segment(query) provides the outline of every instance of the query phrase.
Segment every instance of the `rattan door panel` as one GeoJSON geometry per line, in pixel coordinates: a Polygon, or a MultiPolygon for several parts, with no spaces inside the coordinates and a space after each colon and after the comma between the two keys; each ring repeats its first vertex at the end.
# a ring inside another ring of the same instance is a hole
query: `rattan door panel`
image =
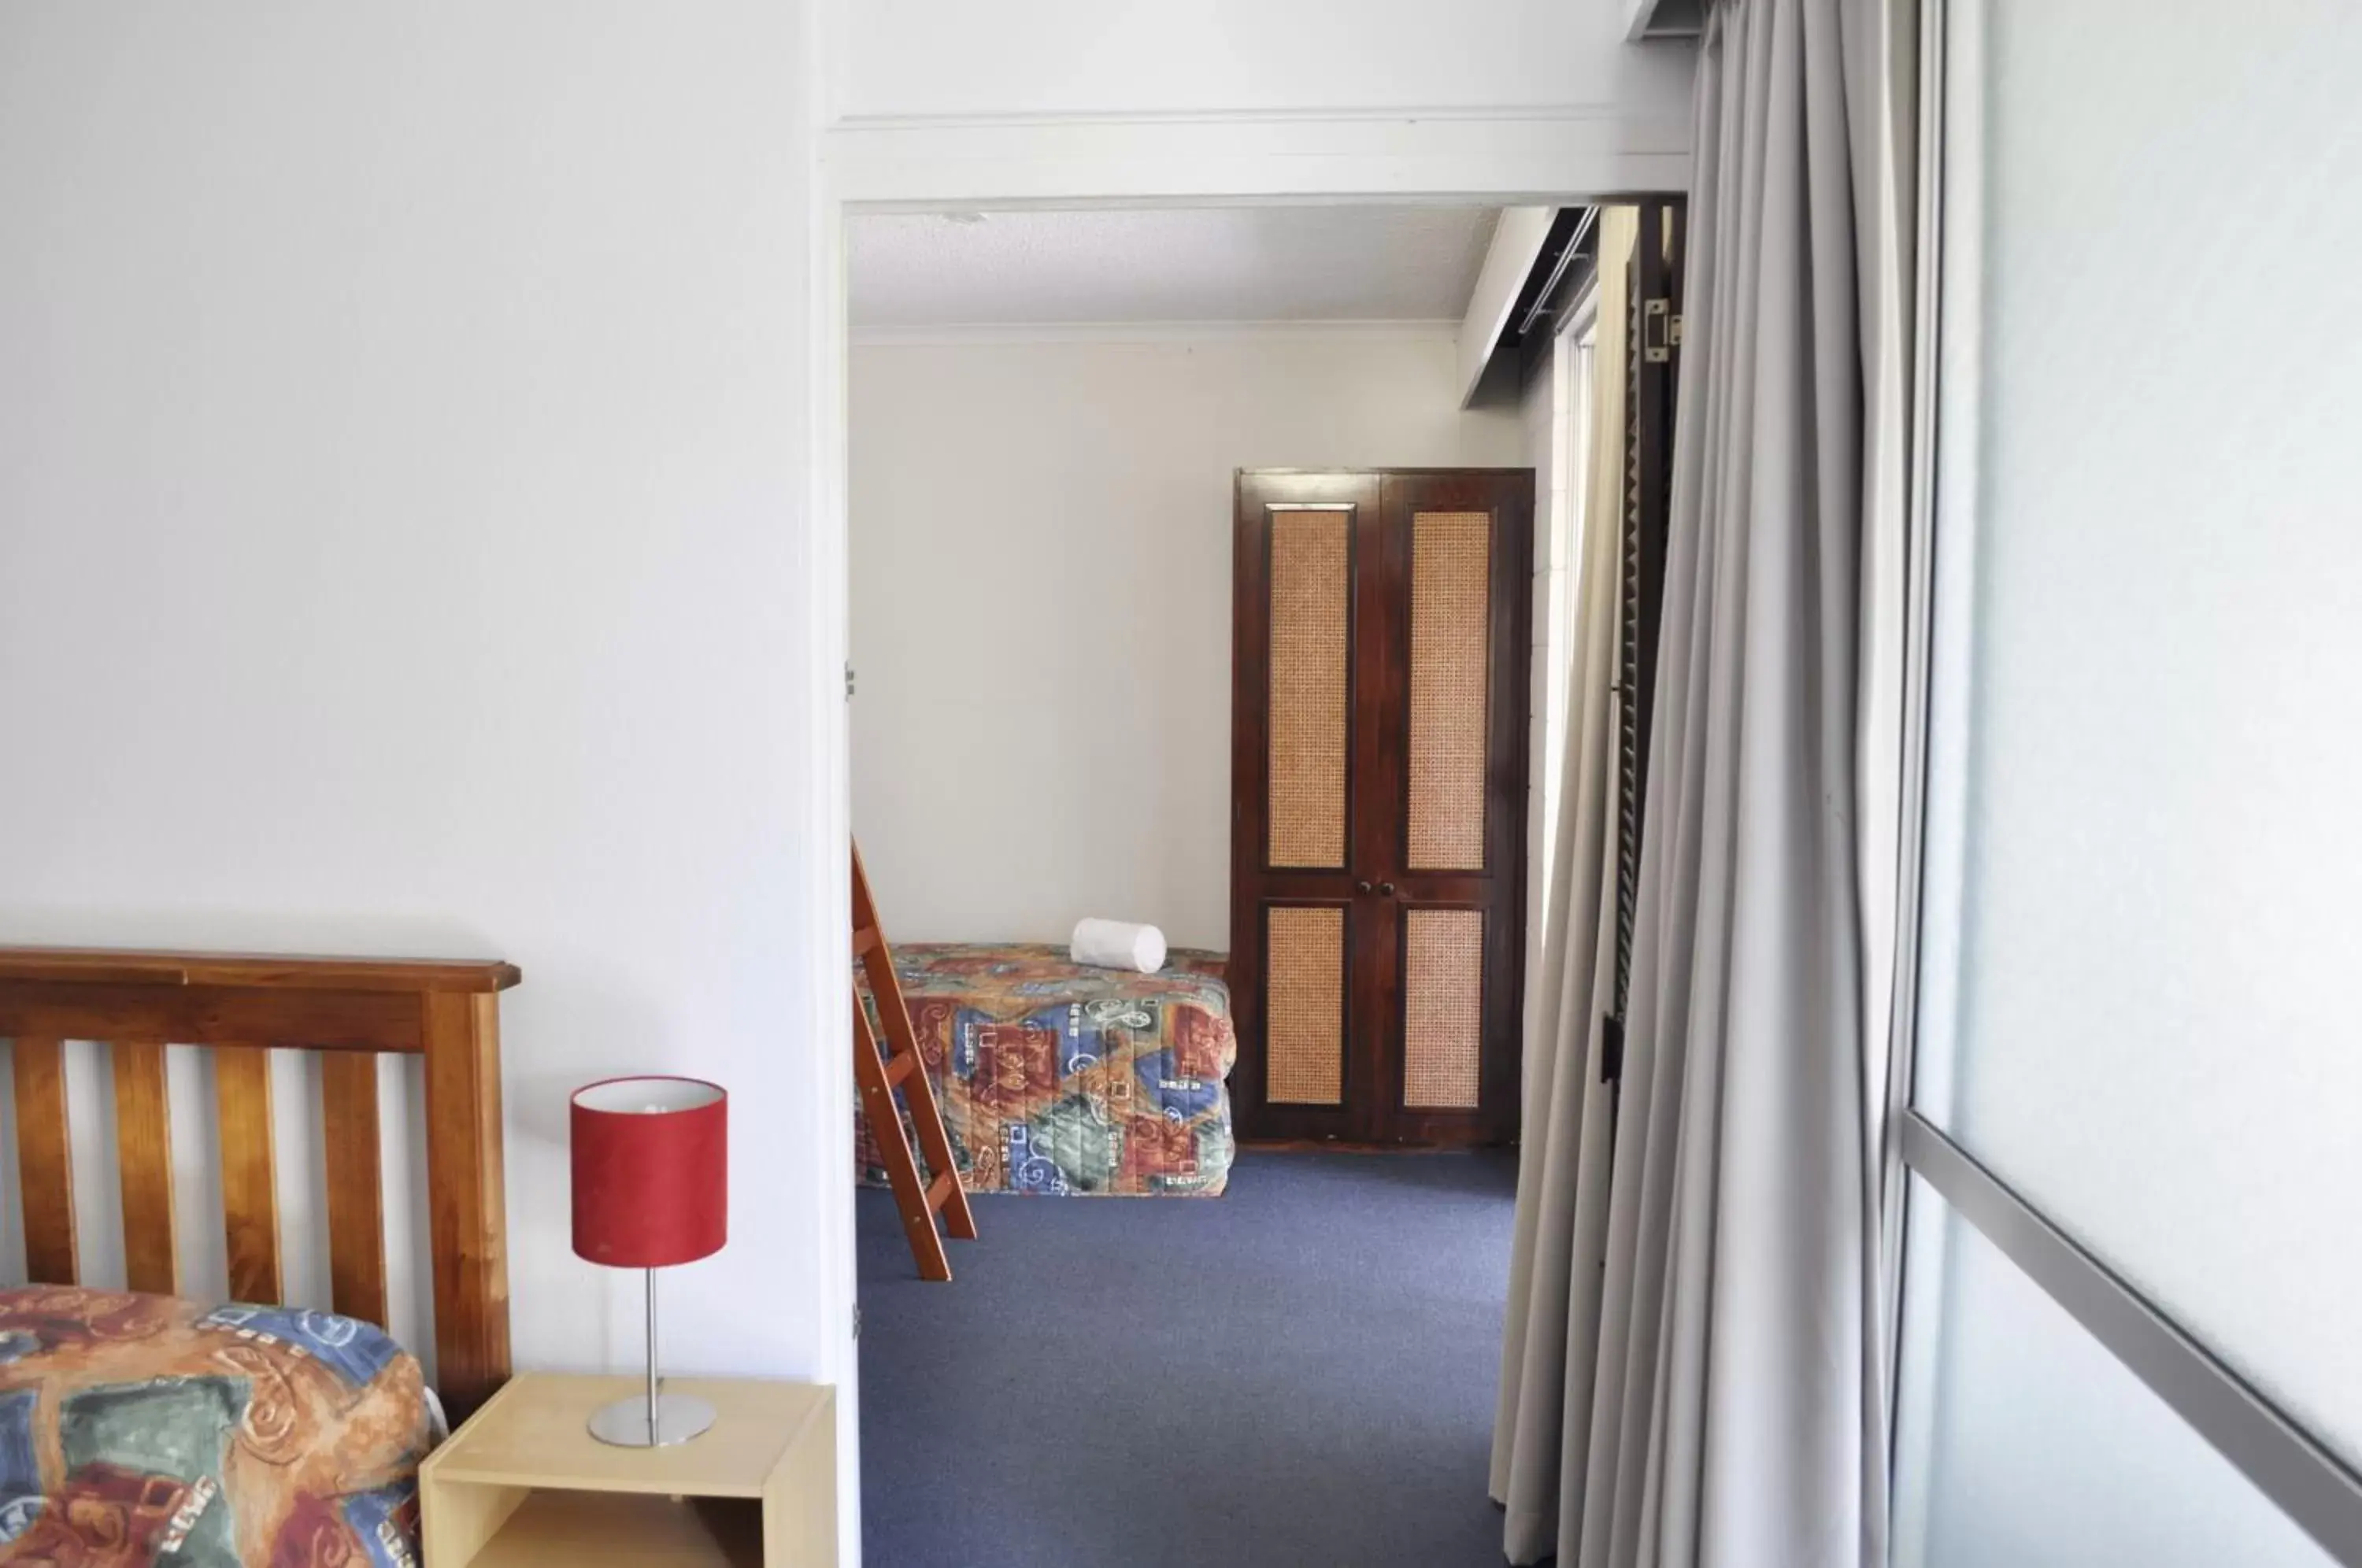
{"type": "Polygon", "coordinates": [[[1483,871],[1485,849],[1492,517],[1485,512],[1418,512],[1410,519],[1407,780],[1407,867],[1418,869],[1483,871]]]}
{"type": "Polygon", "coordinates": [[[1266,530],[1269,583],[1267,865],[1275,868],[1343,869],[1348,851],[1347,794],[1353,508],[1331,504],[1272,510],[1266,530]]]}
{"type": "Polygon", "coordinates": [[[1339,1108],[1345,1103],[1347,1045],[1347,910],[1341,905],[1272,904],[1264,906],[1264,1099],[1272,1105],[1339,1108]]]}
{"type": "Polygon", "coordinates": [[[1532,477],[1529,470],[1386,470],[1352,472],[1241,472],[1235,522],[1231,989],[1242,1049],[1231,1089],[1243,1138],[1442,1144],[1507,1142],[1516,1134],[1523,924],[1527,683],[1529,662],[1532,477]],[[1351,591],[1337,592],[1341,558],[1351,591]],[[1339,722],[1338,669],[1346,682],[1339,722]]]}
{"type": "Polygon", "coordinates": [[[1485,915],[1482,910],[1418,906],[1404,910],[1402,973],[1404,1077],[1402,1104],[1406,1110],[1475,1111],[1480,1108],[1483,1032],[1485,915]]]}

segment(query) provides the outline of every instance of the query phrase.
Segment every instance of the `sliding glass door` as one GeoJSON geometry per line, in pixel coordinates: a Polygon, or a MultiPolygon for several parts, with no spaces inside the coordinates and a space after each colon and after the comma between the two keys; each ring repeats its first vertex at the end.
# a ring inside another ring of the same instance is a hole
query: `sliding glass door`
{"type": "Polygon", "coordinates": [[[1915,998],[1916,1085],[1902,1138],[1911,1178],[1896,1468],[1898,1562],[1904,1568],[2047,1564],[2198,1568],[2362,1562],[2362,15],[2332,0],[2160,6],[2144,0],[1954,0],[1930,8],[1937,289],[1924,850],[1915,998]]]}

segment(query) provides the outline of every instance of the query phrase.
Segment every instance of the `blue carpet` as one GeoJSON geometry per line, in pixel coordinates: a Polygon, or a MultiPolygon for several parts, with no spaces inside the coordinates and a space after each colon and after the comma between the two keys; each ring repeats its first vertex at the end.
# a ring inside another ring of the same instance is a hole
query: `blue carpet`
{"type": "Polygon", "coordinates": [[[1513,1154],[1355,1154],[1242,1151],[1225,1197],[1216,1200],[977,1198],[979,1242],[950,1243],[955,1282],[933,1286],[917,1280],[889,1193],[858,1193],[864,1552],[872,1568],[1489,1568],[1501,1564],[1501,1518],[1485,1494],[1516,1180],[1513,1154]]]}

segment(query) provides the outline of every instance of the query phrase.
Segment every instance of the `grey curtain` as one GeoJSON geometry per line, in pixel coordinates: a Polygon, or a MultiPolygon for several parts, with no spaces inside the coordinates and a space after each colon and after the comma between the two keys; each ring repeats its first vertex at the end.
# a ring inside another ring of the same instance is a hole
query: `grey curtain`
{"type": "Polygon", "coordinates": [[[1511,1334],[1518,1397],[1504,1400],[1494,1472],[1514,1562],[1556,1552],[1562,1568],[1815,1568],[1884,1562],[1884,1303],[1879,1240],[1889,1180],[1882,1145],[1899,759],[1887,659],[1901,574],[1886,542],[1899,536],[1905,381],[1896,324],[1908,268],[1895,176],[1904,115],[1893,85],[1910,53],[1890,0],[1724,0],[1710,11],[1701,48],[1672,500],[1624,1074],[1610,1163],[1596,1155],[1601,1088],[1528,1103],[1511,1334]],[[1556,1486],[1521,1451],[1556,1404],[1556,1486]],[[1594,1322],[1581,1224],[1604,1211],[1594,1322]],[[1555,1332],[1563,1346],[1554,1384],[1533,1343],[1555,1332]]]}
{"type": "Polygon", "coordinates": [[[1568,1409],[1588,1408],[1606,1234],[1611,1098],[1599,1088],[1600,1029],[1613,959],[1616,698],[1611,694],[1618,623],[1628,271],[1638,226],[1634,209],[1611,208],[1600,218],[1594,383],[1582,536],[1573,558],[1578,576],[1562,788],[1550,842],[1555,860],[1539,966],[1529,978],[1524,1080],[1526,1107],[1509,1296],[1490,1490],[1507,1507],[1507,1551],[1514,1561],[1531,1563],[1556,1547],[1559,1500],[1570,1476],[1579,1496],[1589,1434],[1563,1430],[1568,1409]]]}

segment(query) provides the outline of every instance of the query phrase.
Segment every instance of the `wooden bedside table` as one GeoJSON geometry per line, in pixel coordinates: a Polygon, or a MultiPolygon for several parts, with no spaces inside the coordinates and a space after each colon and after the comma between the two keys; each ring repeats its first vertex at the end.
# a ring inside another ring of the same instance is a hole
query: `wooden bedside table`
{"type": "Polygon", "coordinates": [[[646,1387],[643,1378],[526,1374],[513,1379],[425,1461],[419,1474],[425,1568],[539,1568],[544,1565],[637,1564],[663,1568],[834,1568],[836,1546],[833,1390],[786,1381],[667,1379],[667,1389],[709,1400],[719,1414],[713,1429],[687,1443],[656,1450],[613,1447],[592,1438],[585,1424],[598,1407],[646,1387]]]}

